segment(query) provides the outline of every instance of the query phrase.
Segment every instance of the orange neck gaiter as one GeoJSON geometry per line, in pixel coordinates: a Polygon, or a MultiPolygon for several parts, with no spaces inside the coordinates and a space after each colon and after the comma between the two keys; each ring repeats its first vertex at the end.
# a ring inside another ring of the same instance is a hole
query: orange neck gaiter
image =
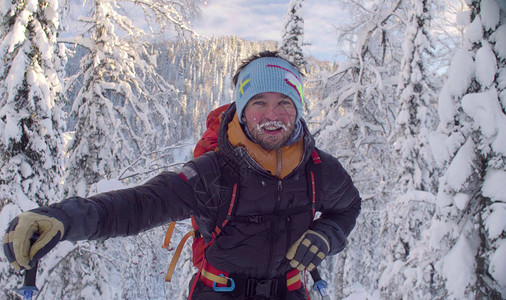
{"type": "Polygon", "coordinates": [[[237,114],[235,114],[233,120],[229,123],[228,130],[228,137],[231,144],[236,147],[241,147],[245,148],[253,159],[263,168],[271,174],[281,179],[285,177],[293,171],[300,163],[303,157],[304,139],[302,138],[295,143],[289,146],[285,146],[281,149],[277,151],[274,150],[268,151],[264,149],[259,145],[253,142],[247,138],[242,129],[238,119],[237,114]]]}

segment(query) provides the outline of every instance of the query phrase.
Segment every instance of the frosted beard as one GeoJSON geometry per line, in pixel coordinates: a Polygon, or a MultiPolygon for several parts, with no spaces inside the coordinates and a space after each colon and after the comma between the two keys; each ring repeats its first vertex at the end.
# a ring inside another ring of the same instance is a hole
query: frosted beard
{"type": "Polygon", "coordinates": [[[286,124],[280,121],[269,121],[261,124],[258,124],[252,128],[248,128],[248,130],[255,143],[256,143],[266,150],[270,151],[273,150],[277,150],[281,149],[285,145],[286,145],[292,134],[295,128],[289,124],[286,124]]]}

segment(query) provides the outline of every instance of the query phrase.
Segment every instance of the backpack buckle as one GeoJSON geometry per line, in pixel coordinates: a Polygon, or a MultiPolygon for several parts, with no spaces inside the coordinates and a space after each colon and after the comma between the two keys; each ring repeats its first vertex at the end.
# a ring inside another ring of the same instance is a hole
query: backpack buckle
{"type": "Polygon", "coordinates": [[[230,286],[220,287],[217,286],[217,282],[213,282],[213,290],[217,292],[230,292],[234,290],[235,288],[235,281],[231,278],[227,277],[223,274],[221,274],[218,276],[228,279],[229,282],[230,280],[230,286]]]}
{"type": "Polygon", "coordinates": [[[247,283],[246,290],[246,297],[272,297],[277,295],[278,285],[278,279],[267,280],[263,280],[249,279],[247,283]]]}
{"type": "Polygon", "coordinates": [[[256,216],[248,216],[248,220],[249,222],[259,224],[264,222],[264,216],[258,215],[256,216]]]}

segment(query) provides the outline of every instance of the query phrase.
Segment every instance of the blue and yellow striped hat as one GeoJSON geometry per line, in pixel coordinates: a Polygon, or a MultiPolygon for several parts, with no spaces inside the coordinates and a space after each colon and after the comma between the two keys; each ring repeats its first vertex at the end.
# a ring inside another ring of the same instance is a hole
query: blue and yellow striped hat
{"type": "Polygon", "coordinates": [[[296,123],[302,115],[304,100],[302,78],[297,69],[290,63],[283,59],[275,57],[262,57],[252,61],[240,72],[234,94],[236,100],[237,114],[242,124],[242,113],[248,102],[251,98],[258,94],[266,92],[277,92],[289,96],[294,103],[297,110],[296,123]]]}

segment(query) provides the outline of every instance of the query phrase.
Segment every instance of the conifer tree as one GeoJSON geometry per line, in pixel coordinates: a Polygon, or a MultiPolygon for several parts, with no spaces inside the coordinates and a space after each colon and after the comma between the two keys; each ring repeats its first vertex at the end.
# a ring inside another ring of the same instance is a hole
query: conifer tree
{"type": "MultiPolygon", "coordinates": [[[[45,1],[8,1],[0,6],[1,19],[0,28],[0,201],[0,232],[5,232],[8,222],[21,212],[54,202],[60,198],[60,182],[62,175],[62,148],[63,144],[62,123],[62,103],[60,78],[64,56],[56,43],[57,29],[59,25],[58,10],[58,1],[53,0],[45,1]]],[[[12,298],[19,280],[2,255],[0,255],[0,299],[12,298]]]]}
{"type": "Polygon", "coordinates": [[[436,264],[436,280],[442,282],[449,298],[479,298],[500,299],[506,297],[506,280],[504,268],[504,259],[506,251],[505,233],[506,221],[504,214],[506,203],[506,141],[506,100],[504,75],[506,71],[506,6],[503,1],[491,0],[467,1],[470,9],[470,18],[466,29],[463,47],[454,55],[448,74],[448,78],[439,96],[439,114],[441,123],[432,137],[431,143],[437,161],[445,172],[441,178],[437,196],[437,212],[432,225],[432,249],[440,254],[436,264]],[[456,275],[455,266],[461,266],[456,275]]]}
{"type": "Polygon", "coordinates": [[[399,100],[395,124],[395,132],[392,136],[397,164],[397,172],[392,179],[396,182],[392,199],[387,205],[382,215],[382,235],[386,237],[386,246],[382,254],[380,286],[386,298],[406,297],[411,298],[421,298],[432,294],[433,270],[431,257],[421,250],[420,245],[427,246],[423,240],[423,233],[428,227],[434,212],[434,190],[436,185],[432,158],[428,141],[429,135],[436,118],[435,105],[436,97],[432,74],[428,65],[433,52],[432,39],[429,34],[432,16],[430,11],[436,6],[432,0],[415,0],[406,3],[407,20],[402,47],[403,57],[401,61],[399,81],[396,94],[399,100]]]}
{"type": "Polygon", "coordinates": [[[280,47],[281,54],[288,59],[288,60],[303,69],[307,63],[302,49],[304,38],[304,20],[302,14],[302,6],[303,0],[291,0],[289,4],[288,11],[284,18],[284,22],[282,36],[282,41],[280,47]]]}
{"type": "MultiPolygon", "coordinates": [[[[156,58],[148,47],[149,35],[135,25],[128,12],[134,8],[143,14],[149,25],[155,22],[160,30],[174,29],[181,35],[194,33],[186,26],[185,16],[193,6],[194,1],[130,1],[96,0],[87,5],[91,15],[83,16],[79,19],[89,31],[77,36],[61,40],[86,49],[87,53],[80,59],[80,71],[69,79],[69,85],[77,90],[70,115],[75,120],[74,135],[68,146],[68,157],[65,191],[68,196],[86,196],[111,189],[94,184],[103,179],[116,179],[121,174],[139,170],[126,170],[133,165],[143,166],[136,162],[140,159],[151,159],[147,152],[166,145],[166,138],[170,136],[172,114],[178,112],[173,88],[155,72],[156,58]]],[[[100,297],[111,298],[148,298],[149,289],[141,290],[138,295],[132,295],[132,289],[117,289],[122,285],[121,272],[132,274],[136,267],[127,264],[133,256],[139,255],[148,245],[134,242],[148,236],[144,234],[133,238],[102,241],[84,241],[69,249],[51,251],[45,261],[55,261],[52,267],[51,279],[46,281],[40,295],[43,298],[81,298],[94,299],[100,297]]],[[[146,278],[145,285],[153,285],[145,271],[146,278]]],[[[147,178],[138,176],[139,181],[147,178]]]]}
{"type": "Polygon", "coordinates": [[[418,0],[410,2],[411,8],[408,12],[408,18],[402,46],[403,56],[400,68],[400,79],[397,88],[397,94],[399,101],[396,117],[395,151],[399,162],[399,182],[402,191],[413,190],[432,191],[435,185],[432,175],[432,160],[428,140],[428,135],[433,126],[436,115],[434,109],[435,89],[430,72],[428,60],[432,57],[433,46],[429,33],[431,16],[429,10],[435,6],[430,0],[418,0]]]}
{"type": "MultiPolygon", "coordinates": [[[[71,116],[76,119],[75,134],[69,145],[69,159],[65,187],[66,194],[70,196],[87,196],[92,185],[103,179],[110,179],[120,174],[123,168],[130,165],[144,152],[162,146],[169,129],[171,114],[177,102],[174,98],[173,88],[157,75],[155,70],[156,62],[145,43],[145,32],[134,26],[132,20],[121,12],[121,6],[115,0],[97,0],[93,2],[92,16],[88,21],[91,29],[90,38],[79,37],[71,41],[87,48],[89,52],[81,61],[81,71],[73,78],[81,78],[82,82],[73,105],[71,116]],[[120,38],[120,32],[125,32],[129,34],[120,38]]],[[[143,11],[146,19],[156,20],[162,28],[173,27],[182,34],[192,32],[187,26],[183,15],[185,1],[131,1],[143,11]]],[[[190,5],[194,1],[186,1],[190,5]]]]}

